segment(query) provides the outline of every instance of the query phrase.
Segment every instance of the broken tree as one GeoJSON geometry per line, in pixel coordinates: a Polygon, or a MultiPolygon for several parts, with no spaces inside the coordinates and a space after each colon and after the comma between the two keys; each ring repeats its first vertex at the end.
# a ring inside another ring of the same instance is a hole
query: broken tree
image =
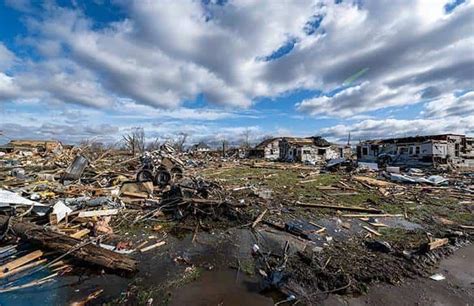
{"type": "Polygon", "coordinates": [[[125,272],[135,272],[137,269],[137,262],[133,259],[129,257],[97,246],[92,244],[85,244],[81,245],[81,241],[77,239],[61,234],[49,230],[30,222],[22,222],[12,219],[9,221],[9,216],[0,216],[0,224],[6,224],[10,222],[11,230],[21,238],[35,244],[43,246],[48,248],[71,256],[78,259],[114,270],[125,272]]]}

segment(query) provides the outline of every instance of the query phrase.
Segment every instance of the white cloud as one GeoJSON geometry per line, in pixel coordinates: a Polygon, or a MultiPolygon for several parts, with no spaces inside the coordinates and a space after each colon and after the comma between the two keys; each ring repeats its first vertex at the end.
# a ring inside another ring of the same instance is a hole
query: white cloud
{"type": "Polygon", "coordinates": [[[392,137],[402,137],[410,135],[422,135],[439,134],[448,132],[452,133],[469,134],[474,134],[474,115],[469,116],[432,119],[424,119],[404,120],[400,119],[364,120],[351,125],[342,124],[327,128],[320,129],[320,133],[325,136],[337,139],[341,141],[347,141],[348,134],[351,133],[351,137],[354,141],[370,139],[374,139],[392,137]]]}
{"type": "MultiPolygon", "coordinates": [[[[242,116],[241,112],[232,109],[250,107],[259,97],[276,97],[301,89],[330,91],[361,70],[367,70],[351,86],[332,96],[325,95],[302,101],[295,106],[301,113],[326,118],[337,117],[363,121],[353,125],[344,125],[325,130],[333,135],[357,128],[363,136],[373,127],[372,133],[392,132],[386,125],[407,132],[418,133],[417,124],[435,124],[440,128],[462,130],[459,125],[448,124],[447,117],[454,117],[465,123],[472,117],[472,93],[456,98],[452,92],[472,88],[474,59],[473,2],[467,1],[449,14],[444,13],[445,0],[412,0],[345,1],[336,5],[334,0],[266,1],[228,1],[223,6],[212,2],[206,6],[199,0],[167,1],[138,0],[134,1],[117,1],[126,17],[121,20],[99,25],[79,9],[62,8],[52,3],[33,6],[24,1],[9,1],[11,6],[25,12],[27,33],[16,40],[20,46],[36,50],[39,58],[28,58],[29,51],[13,53],[0,42],[0,100],[52,105],[78,105],[98,109],[101,113],[112,112],[116,119],[201,120],[214,121],[242,116]],[[422,118],[418,120],[377,119],[365,120],[369,112],[389,107],[403,107],[415,103],[425,103],[422,118]],[[263,60],[290,41],[296,42],[291,52],[275,60],[263,60]],[[212,105],[195,109],[188,105],[202,94],[212,105]],[[322,17],[320,27],[307,35],[308,23],[322,17]]],[[[219,134],[209,128],[190,124],[188,128],[201,137],[219,134]]],[[[153,131],[167,133],[164,125],[148,127],[153,131]]],[[[183,129],[187,127],[178,124],[168,129],[183,129]]],[[[95,125],[101,121],[100,116],[95,116],[95,125]]],[[[228,135],[237,135],[238,131],[232,130],[228,135]]]]}
{"type": "MultiPolygon", "coordinates": [[[[61,101],[101,107],[110,105],[116,97],[131,99],[137,103],[162,108],[176,108],[202,94],[214,104],[231,107],[248,107],[253,99],[262,96],[274,97],[295,89],[328,89],[341,85],[344,80],[361,69],[369,68],[364,85],[354,89],[348,89],[333,97],[323,97],[304,101],[297,106],[300,111],[316,115],[340,116],[344,117],[390,106],[398,106],[416,102],[420,99],[420,92],[430,87],[446,94],[456,89],[462,89],[472,83],[472,75],[467,68],[474,63],[473,47],[474,35],[470,26],[473,15],[473,4],[464,4],[448,15],[444,13],[444,2],[420,0],[412,2],[387,0],[361,2],[357,5],[348,0],[336,5],[333,1],[231,1],[223,5],[211,4],[205,5],[198,1],[146,1],[120,1],[128,18],[108,24],[105,28],[96,28],[93,21],[80,11],[48,5],[40,17],[28,19],[28,27],[35,36],[25,38],[25,42],[32,44],[47,58],[46,62],[56,62],[66,58],[73,69],[80,72],[64,76],[50,71],[49,86],[37,92],[48,91],[51,96],[61,101]],[[291,53],[273,61],[261,61],[262,57],[270,55],[291,39],[297,41],[291,53]],[[314,20],[316,15],[322,17],[321,27],[311,35],[304,33],[309,21],[314,20]],[[87,94],[100,97],[95,103],[87,94]],[[85,93],[85,98],[77,98],[79,93],[85,93]]],[[[37,76],[43,63],[39,63],[37,67],[29,67],[30,73],[37,76]]],[[[13,76],[21,86],[24,75],[13,76]]],[[[25,88],[33,92],[40,85],[25,88]]]]}
{"type": "Polygon", "coordinates": [[[8,49],[1,41],[0,44],[0,68],[1,70],[5,70],[9,68],[13,65],[16,60],[16,58],[15,54],[8,49]]]}
{"type": "Polygon", "coordinates": [[[423,113],[424,116],[429,117],[436,117],[463,116],[474,116],[474,91],[472,91],[458,97],[451,95],[442,97],[434,100],[426,104],[423,113]]]}

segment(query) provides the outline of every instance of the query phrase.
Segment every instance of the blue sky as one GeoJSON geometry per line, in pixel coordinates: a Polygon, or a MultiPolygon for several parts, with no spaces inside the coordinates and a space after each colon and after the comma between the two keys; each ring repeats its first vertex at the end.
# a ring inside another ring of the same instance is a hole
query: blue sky
{"type": "Polygon", "coordinates": [[[250,130],[254,143],[266,136],[296,135],[300,136],[321,135],[333,141],[344,142],[349,132],[355,140],[361,139],[450,132],[473,134],[474,130],[474,23],[474,9],[471,1],[454,0],[378,1],[323,0],[279,1],[126,1],[120,0],[48,1],[4,0],[0,5],[0,143],[12,138],[58,138],[69,143],[93,138],[113,143],[133,127],[144,127],[148,140],[157,139],[164,141],[184,132],[189,135],[190,142],[205,141],[217,144],[222,138],[237,144],[246,130],[250,130]]]}

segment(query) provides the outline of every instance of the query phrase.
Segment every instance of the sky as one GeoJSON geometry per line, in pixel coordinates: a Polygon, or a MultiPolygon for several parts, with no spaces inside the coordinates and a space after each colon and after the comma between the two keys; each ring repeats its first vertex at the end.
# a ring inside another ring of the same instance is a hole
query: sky
{"type": "Polygon", "coordinates": [[[58,139],[68,143],[77,143],[85,139],[114,143],[135,127],[142,127],[148,140],[166,141],[182,133],[187,133],[189,144],[201,141],[216,143],[225,140],[237,144],[249,130],[254,143],[267,136],[322,136],[334,142],[346,142],[350,132],[352,142],[366,139],[442,133],[474,134],[474,3],[469,0],[277,0],[203,0],[199,1],[183,0],[61,0],[54,1],[0,0],[0,143],[15,138],[58,139]]]}

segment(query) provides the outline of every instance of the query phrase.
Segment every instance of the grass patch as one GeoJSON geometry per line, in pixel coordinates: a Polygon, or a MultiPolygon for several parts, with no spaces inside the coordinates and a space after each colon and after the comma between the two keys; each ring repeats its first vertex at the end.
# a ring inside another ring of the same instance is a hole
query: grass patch
{"type": "Polygon", "coordinates": [[[239,259],[240,272],[241,271],[246,274],[251,276],[255,274],[255,262],[253,259],[249,258],[239,259]]]}

